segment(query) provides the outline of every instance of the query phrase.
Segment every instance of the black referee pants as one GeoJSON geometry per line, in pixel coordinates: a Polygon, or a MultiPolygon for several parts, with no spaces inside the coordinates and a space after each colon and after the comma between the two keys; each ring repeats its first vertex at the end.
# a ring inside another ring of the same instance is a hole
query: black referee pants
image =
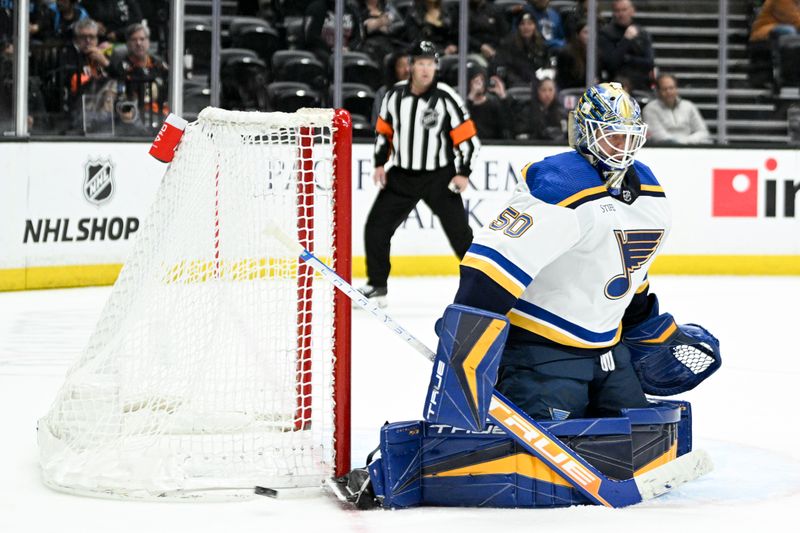
{"type": "Polygon", "coordinates": [[[366,220],[365,231],[365,247],[368,284],[378,287],[386,287],[391,267],[390,260],[390,241],[398,227],[402,224],[419,201],[423,200],[438,218],[454,252],[461,260],[472,242],[472,231],[469,226],[461,196],[449,190],[448,186],[455,173],[454,168],[445,168],[430,172],[413,172],[393,167],[387,173],[387,184],[379,193],[366,220]]]}

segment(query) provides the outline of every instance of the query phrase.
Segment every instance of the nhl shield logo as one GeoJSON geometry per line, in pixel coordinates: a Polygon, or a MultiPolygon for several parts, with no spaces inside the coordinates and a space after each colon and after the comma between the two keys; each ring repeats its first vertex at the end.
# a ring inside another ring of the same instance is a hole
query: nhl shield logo
{"type": "Polygon", "coordinates": [[[114,192],[113,165],[111,161],[107,159],[99,159],[86,162],[84,174],[83,193],[87,201],[96,205],[100,205],[108,201],[114,192]]]}
{"type": "Polygon", "coordinates": [[[431,108],[425,110],[423,114],[421,122],[423,126],[427,129],[431,129],[436,127],[438,122],[439,114],[435,109],[431,108]]]}

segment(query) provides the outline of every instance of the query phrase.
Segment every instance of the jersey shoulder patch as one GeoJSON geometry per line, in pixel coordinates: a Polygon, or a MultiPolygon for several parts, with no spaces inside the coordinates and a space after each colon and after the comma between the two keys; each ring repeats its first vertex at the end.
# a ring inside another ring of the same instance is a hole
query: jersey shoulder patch
{"type": "Polygon", "coordinates": [[[569,208],[574,208],[582,204],[608,195],[608,191],[599,174],[581,155],[573,151],[547,157],[541,161],[529,164],[523,168],[523,177],[533,196],[547,203],[569,208]]]}

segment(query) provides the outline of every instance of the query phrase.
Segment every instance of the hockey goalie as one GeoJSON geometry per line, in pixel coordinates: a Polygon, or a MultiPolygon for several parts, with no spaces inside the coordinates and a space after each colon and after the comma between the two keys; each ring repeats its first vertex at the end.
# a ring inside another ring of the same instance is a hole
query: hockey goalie
{"type": "Polygon", "coordinates": [[[690,403],[662,398],[692,389],[720,367],[719,341],[699,325],[678,325],[670,314],[660,312],[656,295],[650,292],[647,271],[669,235],[671,215],[666,195],[649,168],[634,158],[647,137],[638,104],[616,83],[604,83],[587,89],[570,119],[570,145],[575,149],[523,167],[523,180],[506,206],[488,226],[478,232],[460,267],[460,283],[454,301],[437,323],[439,341],[422,421],[391,423],[380,429],[379,457],[349,476],[349,491],[358,504],[398,508],[421,505],[513,507],[545,507],[604,503],[615,494],[586,491],[561,459],[577,454],[576,465],[601,480],[632,480],[692,452],[690,403]],[[508,410],[518,410],[534,421],[528,430],[553,436],[526,449],[523,438],[492,422],[498,396],[508,410]],[[557,440],[569,448],[553,454],[546,448],[557,440]]]}

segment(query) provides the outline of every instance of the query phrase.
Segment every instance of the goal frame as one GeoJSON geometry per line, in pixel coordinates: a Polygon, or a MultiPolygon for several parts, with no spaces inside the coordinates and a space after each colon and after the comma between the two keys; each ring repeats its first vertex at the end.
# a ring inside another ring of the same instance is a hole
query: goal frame
{"type": "Polygon", "coordinates": [[[252,494],[261,480],[274,488],[312,487],[349,473],[351,463],[351,301],[296,257],[274,248],[266,227],[279,222],[309,249],[318,247],[328,263],[350,281],[352,268],[352,119],[345,109],[300,109],[295,113],[258,113],[205,108],[189,127],[148,214],[144,231],[137,240],[84,351],[70,368],[53,405],[37,426],[43,484],[62,492],[104,498],[151,500],[240,499],[252,494]]]}
{"type": "MultiPolygon", "coordinates": [[[[352,306],[348,297],[340,291],[335,290],[334,299],[334,350],[337,356],[333,368],[334,390],[334,440],[335,460],[334,475],[339,478],[349,472],[351,467],[351,348],[351,316],[352,306]]],[[[352,278],[352,120],[349,112],[343,109],[335,109],[333,120],[333,139],[334,143],[333,160],[334,188],[334,223],[337,229],[334,233],[334,247],[336,251],[334,262],[341,270],[344,279],[350,282],[352,278]]]]}

